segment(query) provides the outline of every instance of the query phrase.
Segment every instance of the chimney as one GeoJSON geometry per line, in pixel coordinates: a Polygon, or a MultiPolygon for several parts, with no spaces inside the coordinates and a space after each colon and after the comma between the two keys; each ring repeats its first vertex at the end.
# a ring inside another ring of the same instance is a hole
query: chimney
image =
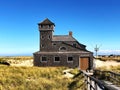
{"type": "Polygon", "coordinates": [[[69,36],[72,36],[72,31],[69,31],[69,36]]]}

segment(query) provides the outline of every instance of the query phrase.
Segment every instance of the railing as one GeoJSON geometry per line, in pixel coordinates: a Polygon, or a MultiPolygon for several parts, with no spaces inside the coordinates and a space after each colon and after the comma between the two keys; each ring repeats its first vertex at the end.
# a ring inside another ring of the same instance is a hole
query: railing
{"type": "Polygon", "coordinates": [[[104,71],[98,70],[94,70],[94,74],[97,78],[106,80],[111,82],[117,85],[120,85],[120,74],[110,71],[104,71]]]}
{"type": "Polygon", "coordinates": [[[85,82],[87,86],[87,90],[111,90],[110,87],[109,87],[105,85],[99,80],[95,78],[91,75],[89,75],[91,74],[84,71],[81,71],[83,74],[85,78],[85,82]]]}

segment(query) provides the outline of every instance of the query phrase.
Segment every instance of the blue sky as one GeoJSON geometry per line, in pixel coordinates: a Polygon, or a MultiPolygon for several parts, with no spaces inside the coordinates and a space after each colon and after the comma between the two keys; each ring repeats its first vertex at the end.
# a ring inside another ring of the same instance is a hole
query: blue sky
{"type": "Polygon", "coordinates": [[[56,25],[54,34],[57,35],[64,35],[68,34],[69,30],[73,32],[73,36],[81,43],[86,45],[88,50],[93,51],[96,44],[99,46],[100,45],[101,45],[99,53],[109,54],[113,53],[114,54],[120,54],[120,44],[119,40],[120,32],[120,0],[0,0],[0,56],[19,55],[32,55],[32,53],[38,51],[39,49],[39,37],[38,26],[37,24],[45,19],[45,18],[49,18],[56,25]]]}

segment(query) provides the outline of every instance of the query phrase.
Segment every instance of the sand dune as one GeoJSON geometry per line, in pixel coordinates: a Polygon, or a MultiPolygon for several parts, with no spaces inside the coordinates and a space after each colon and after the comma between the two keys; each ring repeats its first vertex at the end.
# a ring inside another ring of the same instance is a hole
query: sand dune
{"type": "Polygon", "coordinates": [[[29,67],[33,66],[33,59],[29,60],[22,60],[24,61],[20,60],[22,61],[13,60],[9,61],[11,66],[25,66],[29,67]]]}
{"type": "Polygon", "coordinates": [[[95,59],[94,60],[94,64],[96,68],[99,67],[103,67],[110,68],[112,66],[116,66],[120,65],[120,62],[112,61],[102,61],[95,59]]]}
{"type": "MultiPolygon", "coordinates": [[[[95,68],[104,67],[108,68],[112,66],[116,66],[120,65],[120,62],[112,61],[102,61],[95,59],[94,60],[94,66],[95,68]]],[[[11,66],[33,66],[33,59],[29,60],[25,60],[21,61],[11,60],[9,61],[11,66]]]]}

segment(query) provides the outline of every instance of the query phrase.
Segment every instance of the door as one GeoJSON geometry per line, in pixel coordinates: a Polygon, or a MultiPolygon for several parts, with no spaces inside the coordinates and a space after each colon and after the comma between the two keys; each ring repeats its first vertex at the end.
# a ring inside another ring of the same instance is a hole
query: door
{"type": "Polygon", "coordinates": [[[87,57],[83,57],[79,58],[79,66],[81,70],[87,70],[89,67],[89,58],[87,57]]]}

